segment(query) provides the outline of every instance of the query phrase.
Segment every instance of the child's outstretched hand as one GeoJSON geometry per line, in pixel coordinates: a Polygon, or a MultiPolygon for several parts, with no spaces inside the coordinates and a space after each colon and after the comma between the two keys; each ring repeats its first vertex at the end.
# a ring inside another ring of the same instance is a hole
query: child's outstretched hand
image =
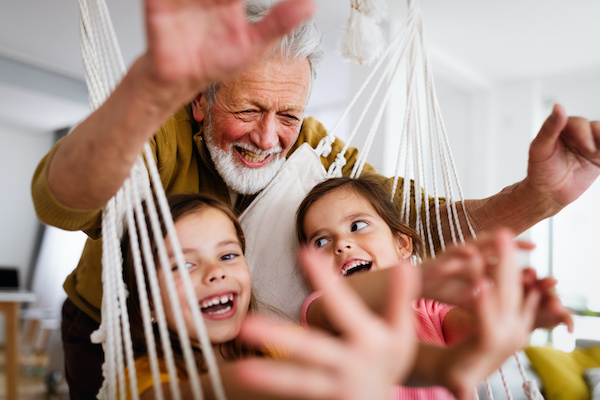
{"type": "Polygon", "coordinates": [[[533,268],[525,268],[522,275],[523,281],[523,289],[526,294],[532,290],[538,290],[541,294],[541,299],[537,313],[534,328],[540,328],[549,329],[561,324],[565,324],[570,332],[573,332],[574,322],[567,308],[564,307],[561,301],[557,296],[554,291],[557,282],[555,278],[547,277],[539,279],[536,272],[533,268]]]}
{"type": "MultiPolygon", "coordinates": [[[[458,305],[467,309],[471,309],[476,298],[478,290],[477,285],[481,283],[488,272],[488,262],[485,258],[486,254],[490,253],[490,240],[485,238],[475,239],[467,243],[449,247],[446,251],[437,255],[435,259],[430,259],[423,262],[420,267],[422,278],[422,297],[430,298],[447,304],[458,305]]],[[[530,251],[535,247],[531,242],[517,240],[513,242],[517,249],[530,251]]]]}
{"type": "Polygon", "coordinates": [[[303,330],[267,321],[264,317],[254,317],[246,321],[240,336],[245,342],[261,347],[275,347],[288,355],[285,360],[263,359],[254,359],[243,362],[238,371],[239,379],[249,386],[278,397],[348,400],[355,399],[389,399],[391,387],[404,379],[412,367],[416,349],[416,340],[411,301],[417,296],[420,286],[415,269],[408,265],[395,268],[394,279],[390,279],[389,302],[383,318],[370,311],[344,281],[336,278],[329,268],[324,268],[317,254],[308,249],[302,249],[300,260],[314,288],[323,291],[324,306],[332,325],[341,333],[335,337],[315,329],[303,330]]]}
{"type": "Polygon", "coordinates": [[[460,399],[471,399],[474,387],[496,369],[510,356],[524,345],[529,334],[533,329],[535,320],[541,297],[540,289],[532,287],[527,291],[522,290],[523,283],[522,273],[516,262],[517,244],[511,240],[511,234],[504,229],[492,235],[478,240],[480,255],[486,262],[486,277],[479,284],[476,300],[473,304],[473,328],[470,335],[465,338],[457,345],[449,349],[447,357],[448,363],[441,365],[444,385],[460,399]]]}
{"type": "Polygon", "coordinates": [[[450,247],[434,259],[424,261],[419,267],[422,278],[422,297],[433,299],[448,304],[467,306],[473,301],[473,294],[477,285],[485,273],[485,263],[475,243],[466,244],[450,247]]]}

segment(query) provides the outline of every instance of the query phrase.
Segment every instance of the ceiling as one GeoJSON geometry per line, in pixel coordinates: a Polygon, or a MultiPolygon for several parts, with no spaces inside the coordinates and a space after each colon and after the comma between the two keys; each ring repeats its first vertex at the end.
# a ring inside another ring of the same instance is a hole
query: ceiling
{"type": "MultiPolygon", "coordinates": [[[[540,77],[568,72],[600,69],[600,1],[590,0],[488,0],[422,0],[421,7],[423,12],[425,33],[434,68],[451,68],[474,80],[489,82],[540,77]]],[[[77,1],[69,0],[2,0],[2,11],[0,15],[0,57],[6,60],[14,60],[24,67],[29,66],[77,82],[83,79],[79,46],[77,1]]],[[[144,46],[141,4],[141,0],[107,0],[127,65],[143,50],[144,46]]],[[[319,7],[317,16],[323,27],[324,35],[332,57],[348,14],[349,0],[315,0],[319,7]]],[[[23,101],[32,101],[29,96],[35,95],[35,88],[27,87],[29,83],[8,78],[7,68],[0,68],[0,108],[0,116],[8,114],[23,101]],[[27,91],[17,93],[23,85],[27,91]]],[[[390,17],[404,18],[406,11],[405,1],[388,1],[390,17]]],[[[49,107],[48,116],[57,116],[49,107]]],[[[67,98],[66,103],[74,101],[67,98]]]]}

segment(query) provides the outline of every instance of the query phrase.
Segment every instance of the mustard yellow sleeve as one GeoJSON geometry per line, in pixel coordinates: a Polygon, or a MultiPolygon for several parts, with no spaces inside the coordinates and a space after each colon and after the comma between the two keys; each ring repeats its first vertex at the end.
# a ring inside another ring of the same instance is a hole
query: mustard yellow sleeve
{"type": "MultiPolygon", "coordinates": [[[[39,163],[33,175],[31,187],[32,198],[37,217],[45,224],[57,227],[61,229],[72,231],[81,230],[87,233],[91,238],[96,239],[100,237],[101,233],[101,220],[102,208],[88,209],[78,209],[69,207],[63,204],[55,197],[50,188],[48,182],[48,169],[53,157],[64,139],[59,140],[39,163]]],[[[153,153],[156,154],[156,144],[154,139],[151,139],[150,144],[153,153]]]]}
{"type": "Polygon", "coordinates": [[[31,188],[34,207],[38,217],[43,223],[57,227],[66,230],[83,230],[92,236],[99,235],[101,218],[101,208],[84,210],[71,208],[66,206],[59,202],[51,191],[48,182],[48,167],[57,150],[61,146],[62,140],[55,144],[48,154],[41,160],[33,176],[31,188]]]}
{"type": "MultiPolygon", "coordinates": [[[[153,390],[153,382],[149,359],[146,355],[135,360],[135,368],[137,383],[137,393],[140,395],[149,390],[153,390]]],[[[169,382],[169,375],[165,371],[164,363],[159,360],[159,370],[160,368],[159,379],[161,384],[169,382]]],[[[124,373],[127,384],[126,393],[127,391],[127,399],[131,399],[129,376],[128,368],[126,368],[124,373]]]]}

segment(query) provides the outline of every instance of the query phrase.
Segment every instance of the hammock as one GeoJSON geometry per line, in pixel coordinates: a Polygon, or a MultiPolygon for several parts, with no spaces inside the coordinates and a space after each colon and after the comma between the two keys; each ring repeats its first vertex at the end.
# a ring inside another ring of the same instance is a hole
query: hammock
{"type": "MultiPolygon", "coordinates": [[[[163,400],[159,368],[149,307],[151,297],[162,343],[164,361],[169,377],[171,397],[181,399],[174,359],[159,291],[153,255],[150,249],[149,227],[154,235],[162,270],[165,276],[186,367],[194,399],[203,399],[198,371],[174,286],[173,277],[160,227],[159,212],[165,222],[192,315],[215,395],[219,399],[226,399],[212,349],[183,258],[166,198],[150,147],[147,143],[144,148],[144,158],[139,157],[124,185],[105,207],[102,222],[103,253],[102,257],[103,271],[102,325],[92,336],[92,340],[103,345],[105,360],[103,367],[104,382],[97,397],[110,399],[127,398],[126,389],[130,388],[130,397],[137,400],[137,383],[126,302],[127,292],[123,279],[120,239],[124,230],[128,230],[132,244],[141,243],[141,248],[132,245],[132,251],[155,396],[163,400]],[[151,227],[146,226],[142,201],[146,202],[151,227]],[[144,268],[148,277],[150,293],[146,291],[144,268]]],[[[269,202],[269,194],[280,192],[281,187],[269,188],[286,182],[280,178],[293,168],[292,158],[300,159],[300,166],[315,155],[327,155],[330,151],[336,129],[374,78],[378,79],[348,143],[353,140],[380,88],[384,87],[383,102],[377,105],[377,114],[368,131],[363,149],[352,172],[353,177],[360,176],[393,85],[394,78],[405,66],[407,101],[393,192],[398,190],[398,176],[404,165],[403,176],[413,176],[415,187],[424,189],[424,196],[415,195],[416,210],[420,210],[428,194],[434,197],[437,229],[441,233],[440,210],[436,168],[441,169],[452,243],[463,242],[464,238],[454,199],[463,200],[434,88],[432,75],[425,49],[418,1],[410,0],[406,26],[391,42],[385,52],[372,44],[383,44],[379,34],[357,45],[366,36],[359,34],[362,27],[372,33],[385,8],[379,1],[352,0],[351,26],[341,53],[365,64],[383,52],[371,74],[334,127],[316,149],[302,149],[293,154],[277,176],[240,218],[248,239],[257,236],[254,232],[261,217],[260,204],[269,202]],[[433,165],[432,175],[426,175],[427,165],[433,165]],[[364,49],[375,49],[374,53],[364,49]]],[[[85,72],[92,109],[98,108],[110,94],[125,73],[125,68],[104,0],[80,0],[80,33],[85,72]]],[[[332,176],[339,176],[344,162],[345,145],[328,172],[314,171],[302,184],[295,201],[285,202],[292,213],[279,215],[293,215],[304,194],[318,182],[332,176]]],[[[428,253],[434,256],[430,214],[426,206],[425,221],[417,211],[416,230],[429,244],[428,253]]],[[[402,190],[404,198],[401,216],[406,223],[410,215],[410,179],[404,179],[402,190]]],[[[252,249],[259,246],[248,245],[246,255],[249,266],[253,266],[253,259],[263,260],[265,254],[252,249]]],[[[542,397],[534,387],[525,391],[530,399],[542,397]]],[[[474,237],[475,233],[467,217],[467,228],[474,237]]],[[[519,362],[520,370],[526,385],[530,385],[519,362]]],[[[440,238],[442,249],[445,245],[445,238],[440,238]]],[[[255,272],[251,278],[255,286],[255,272]]],[[[301,289],[297,295],[305,296],[301,289]]]]}

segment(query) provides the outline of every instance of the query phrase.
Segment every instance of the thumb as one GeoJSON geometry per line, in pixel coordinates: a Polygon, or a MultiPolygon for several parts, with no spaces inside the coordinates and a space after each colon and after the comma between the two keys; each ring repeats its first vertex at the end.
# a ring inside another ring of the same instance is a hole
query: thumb
{"type": "Polygon", "coordinates": [[[551,113],[542,126],[538,134],[534,140],[531,147],[530,157],[535,156],[543,159],[547,158],[554,149],[556,142],[562,131],[566,128],[568,120],[564,107],[559,104],[555,104],[551,113]]]}

